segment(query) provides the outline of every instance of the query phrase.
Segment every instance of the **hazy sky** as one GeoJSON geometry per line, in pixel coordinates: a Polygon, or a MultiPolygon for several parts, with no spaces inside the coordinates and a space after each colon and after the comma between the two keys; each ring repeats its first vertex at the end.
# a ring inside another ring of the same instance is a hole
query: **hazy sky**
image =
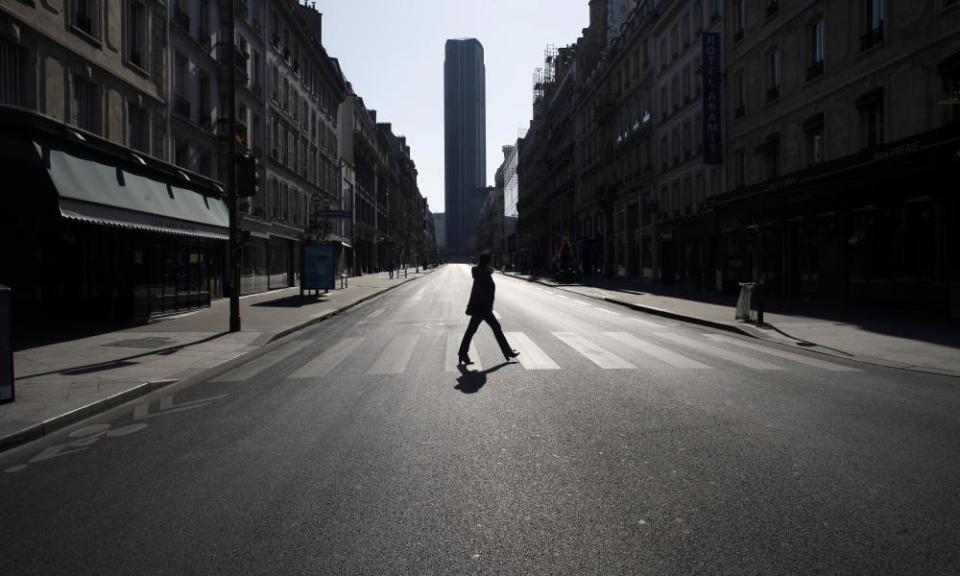
{"type": "Polygon", "coordinates": [[[514,143],[521,128],[527,128],[531,115],[533,70],[542,64],[546,44],[561,46],[574,42],[588,22],[588,0],[318,0],[317,7],[323,14],[323,43],[331,57],[338,58],[346,76],[368,107],[377,110],[379,122],[392,122],[394,134],[406,136],[419,172],[419,186],[434,213],[444,210],[443,60],[446,39],[475,37],[484,45],[486,73],[486,125],[488,185],[492,185],[494,174],[503,159],[501,146],[514,143]]]}

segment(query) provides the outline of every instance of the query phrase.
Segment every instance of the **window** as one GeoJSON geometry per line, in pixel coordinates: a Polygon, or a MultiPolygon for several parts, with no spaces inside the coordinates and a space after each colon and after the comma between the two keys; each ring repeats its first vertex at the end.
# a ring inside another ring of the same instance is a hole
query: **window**
{"type": "Polygon", "coordinates": [[[960,123],[960,53],[943,61],[938,67],[942,82],[944,92],[944,96],[941,100],[941,106],[945,112],[945,119],[947,123],[960,123]]]}
{"type": "Polygon", "coordinates": [[[147,11],[143,3],[138,0],[130,0],[127,5],[127,33],[126,58],[129,63],[145,71],[147,67],[147,11]]]}
{"type": "Polygon", "coordinates": [[[81,128],[99,134],[99,94],[97,85],[78,76],[73,76],[72,117],[73,124],[81,128]]]}
{"type": "Polygon", "coordinates": [[[209,150],[201,150],[198,155],[198,172],[203,175],[208,177],[212,177],[213,163],[211,154],[209,150]]]}
{"type": "Polygon", "coordinates": [[[133,100],[127,100],[127,146],[148,154],[145,111],[133,100]]]}
{"type": "Polygon", "coordinates": [[[674,58],[678,57],[679,49],[679,40],[678,25],[675,25],[671,30],[669,35],[671,52],[674,58]]]}
{"type": "Polygon", "coordinates": [[[691,98],[691,69],[689,66],[683,69],[683,96],[685,102],[689,102],[691,98]]]}
{"type": "Polygon", "coordinates": [[[861,38],[861,50],[867,50],[882,43],[884,39],[883,32],[883,27],[885,12],[885,0],[862,0],[863,4],[863,28],[864,32],[861,38]]]}
{"type": "Polygon", "coordinates": [[[736,74],[735,79],[735,92],[734,96],[735,100],[735,118],[739,118],[745,116],[745,100],[744,77],[744,73],[741,71],[736,74]]]}
{"type": "Polygon", "coordinates": [[[681,146],[679,128],[674,128],[671,135],[673,165],[679,164],[681,151],[681,146]]]}
{"type": "Polygon", "coordinates": [[[693,23],[696,35],[698,35],[702,32],[703,26],[703,4],[702,0],[696,0],[693,5],[692,14],[693,12],[693,23]]]}
{"type": "Polygon", "coordinates": [[[661,70],[665,69],[667,65],[667,47],[666,38],[661,38],[660,43],[659,49],[660,63],[661,70]]]}
{"type": "Polygon", "coordinates": [[[99,0],[72,0],[71,5],[72,8],[70,16],[72,29],[80,31],[89,36],[95,38],[100,38],[99,0]]]}
{"type": "Polygon", "coordinates": [[[735,151],[734,156],[734,182],[736,187],[743,187],[745,184],[745,150],[741,148],[735,151]]]}
{"type": "Polygon", "coordinates": [[[703,120],[701,114],[697,114],[695,117],[693,132],[696,150],[698,154],[702,151],[703,143],[703,120]]]}
{"type": "Polygon", "coordinates": [[[187,143],[179,139],[175,141],[174,148],[174,163],[182,168],[189,169],[189,147],[187,143]]]}
{"type": "Polygon", "coordinates": [[[251,76],[252,76],[252,82],[253,90],[258,93],[260,92],[261,84],[261,54],[255,50],[253,52],[251,76]]]}
{"type": "Polygon", "coordinates": [[[661,87],[661,93],[660,97],[661,105],[661,115],[664,120],[667,118],[669,110],[669,102],[668,97],[667,86],[665,85],[661,87]]]}
{"type": "Polygon", "coordinates": [[[202,125],[206,125],[210,119],[211,109],[211,93],[210,86],[211,86],[209,74],[205,71],[201,70],[198,74],[198,122],[202,125]]]}
{"type": "Polygon", "coordinates": [[[807,147],[807,160],[809,165],[817,164],[823,162],[825,158],[824,149],[824,122],[822,114],[818,114],[805,121],[803,126],[806,135],[807,147]]]}
{"type": "Polygon", "coordinates": [[[779,0],[766,0],[765,13],[765,17],[769,19],[775,16],[779,11],[779,7],[780,3],[779,0]]]}
{"type": "Polygon", "coordinates": [[[0,40],[0,104],[20,106],[22,102],[22,87],[23,53],[22,48],[4,40],[0,40]]]}
{"type": "Polygon", "coordinates": [[[808,27],[809,47],[809,52],[810,58],[806,76],[808,80],[818,77],[823,74],[824,50],[824,25],[823,20],[821,17],[808,27]]]}
{"type": "Polygon", "coordinates": [[[711,13],[711,21],[716,22],[720,20],[722,16],[722,4],[723,0],[710,0],[712,4],[711,13]]]}
{"type": "Polygon", "coordinates": [[[674,75],[671,82],[671,93],[672,109],[675,111],[679,109],[680,105],[680,96],[679,79],[677,75],[674,75]]]}
{"type": "Polygon", "coordinates": [[[771,101],[780,97],[780,53],[778,47],[767,54],[768,65],[767,76],[768,76],[767,101],[771,101]]]}
{"type": "Polygon", "coordinates": [[[668,166],[669,150],[668,144],[668,140],[666,136],[661,136],[660,147],[661,167],[662,171],[666,171],[668,166]]]}
{"type": "Polygon", "coordinates": [[[744,0],[734,0],[734,32],[734,42],[740,42],[743,38],[745,25],[744,0]]]}
{"type": "Polygon", "coordinates": [[[686,121],[683,126],[683,151],[685,159],[689,159],[692,155],[692,127],[690,121],[686,121]]]}
{"type": "Polygon", "coordinates": [[[780,175],[780,138],[778,133],[773,133],[768,136],[761,145],[757,148],[757,152],[762,156],[765,170],[765,176],[769,179],[773,179],[780,175]]]}
{"type": "Polygon", "coordinates": [[[691,41],[690,34],[690,20],[688,15],[684,14],[681,21],[681,34],[683,46],[685,48],[689,46],[691,41]]]}
{"type": "Polygon", "coordinates": [[[871,148],[882,144],[884,135],[883,100],[883,94],[882,89],[878,89],[864,95],[858,99],[857,104],[861,121],[861,140],[863,148],[871,148]]]}

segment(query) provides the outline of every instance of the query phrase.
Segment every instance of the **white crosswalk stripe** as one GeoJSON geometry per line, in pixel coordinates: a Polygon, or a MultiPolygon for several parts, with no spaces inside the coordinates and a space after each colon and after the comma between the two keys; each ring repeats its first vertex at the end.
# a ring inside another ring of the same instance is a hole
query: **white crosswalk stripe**
{"type": "MultiPolygon", "coordinates": [[[[462,335],[458,333],[449,333],[447,339],[447,344],[445,360],[445,372],[457,372],[459,347],[462,335]]],[[[471,369],[478,371],[484,370],[476,347],[476,339],[475,337],[470,346],[468,354],[473,362],[471,369]]]]}
{"type": "Polygon", "coordinates": [[[266,353],[230,371],[211,380],[211,382],[239,382],[247,380],[275,365],[305,348],[314,342],[311,340],[305,340],[292,343],[272,351],[266,353]]]}
{"type": "Polygon", "coordinates": [[[294,379],[319,378],[324,376],[335,368],[361,345],[365,339],[361,337],[349,337],[341,340],[328,349],[324,350],[321,354],[293,373],[289,378],[294,379]]]}
{"type": "Polygon", "coordinates": [[[507,332],[505,335],[507,339],[516,350],[520,352],[520,356],[516,359],[528,370],[556,370],[560,368],[551,358],[524,333],[520,332],[507,332]]]}
{"type": "Polygon", "coordinates": [[[624,332],[604,332],[603,334],[633,349],[656,359],[676,368],[687,369],[709,369],[712,367],[681,355],[662,347],[638,338],[632,334],[624,332]]]}
{"type": "Polygon", "coordinates": [[[603,369],[636,369],[636,366],[581,336],[570,332],[553,332],[553,335],[598,366],[603,369]]]}
{"type": "Polygon", "coordinates": [[[723,360],[749,368],[759,370],[782,370],[785,368],[746,355],[724,349],[674,333],[658,332],[654,334],[659,338],[665,339],[684,346],[692,348],[701,353],[719,358],[723,360]]]}
{"type": "Polygon", "coordinates": [[[717,334],[706,334],[704,336],[712,340],[729,344],[756,351],[762,353],[790,360],[802,364],[830,371],[845,372],[855,372],[859,371],[858,369],[809,357],[799,354],[789,352],[768,346],[737,340],[737,339],[717,334]]]}
{"type": "Polygon", "coordinates": [[[605,313],[609,315],[617,316],[621,316],[621,314],[617,312],[603,308],[597,307],[596,310],[605,313]]]}
{"type": "Polygon", "coordinates": [[[402,335],[393,339],[384,350],[367,372],[367,374],[373,375],[400,374],[404,372],[416,345],[419,339],[419,335],[402,335]]]}

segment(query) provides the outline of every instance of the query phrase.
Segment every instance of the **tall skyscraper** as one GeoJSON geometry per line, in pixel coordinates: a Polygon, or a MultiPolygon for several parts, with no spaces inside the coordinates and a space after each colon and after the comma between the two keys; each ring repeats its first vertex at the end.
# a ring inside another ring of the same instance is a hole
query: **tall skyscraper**
{"type": "Polygon", "coordinates": [[[470,248],[469,241],[476,228],[482,203],[474,201],[476,196],[486,185],[485,132],[485,72],[483,48],[477,39],[460,39],[446,41],[444,70],[445,134],[445,210],[447,250],[453,253],[462,253],[470,248]]]}

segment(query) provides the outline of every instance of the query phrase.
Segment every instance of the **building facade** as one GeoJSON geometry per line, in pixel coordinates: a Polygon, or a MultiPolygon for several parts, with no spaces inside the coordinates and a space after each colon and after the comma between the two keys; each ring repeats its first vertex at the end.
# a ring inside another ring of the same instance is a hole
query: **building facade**
{"type": "Polygon", "coordinates": [[[483,47],[477,39],[464,39],[446,41],[444,68],[444,122],[446,247],[449,252],[469,251],[468,241],[474,233],[483,199],[479,190],[486,186],[485,93],[485,72],[483,47]]]}

